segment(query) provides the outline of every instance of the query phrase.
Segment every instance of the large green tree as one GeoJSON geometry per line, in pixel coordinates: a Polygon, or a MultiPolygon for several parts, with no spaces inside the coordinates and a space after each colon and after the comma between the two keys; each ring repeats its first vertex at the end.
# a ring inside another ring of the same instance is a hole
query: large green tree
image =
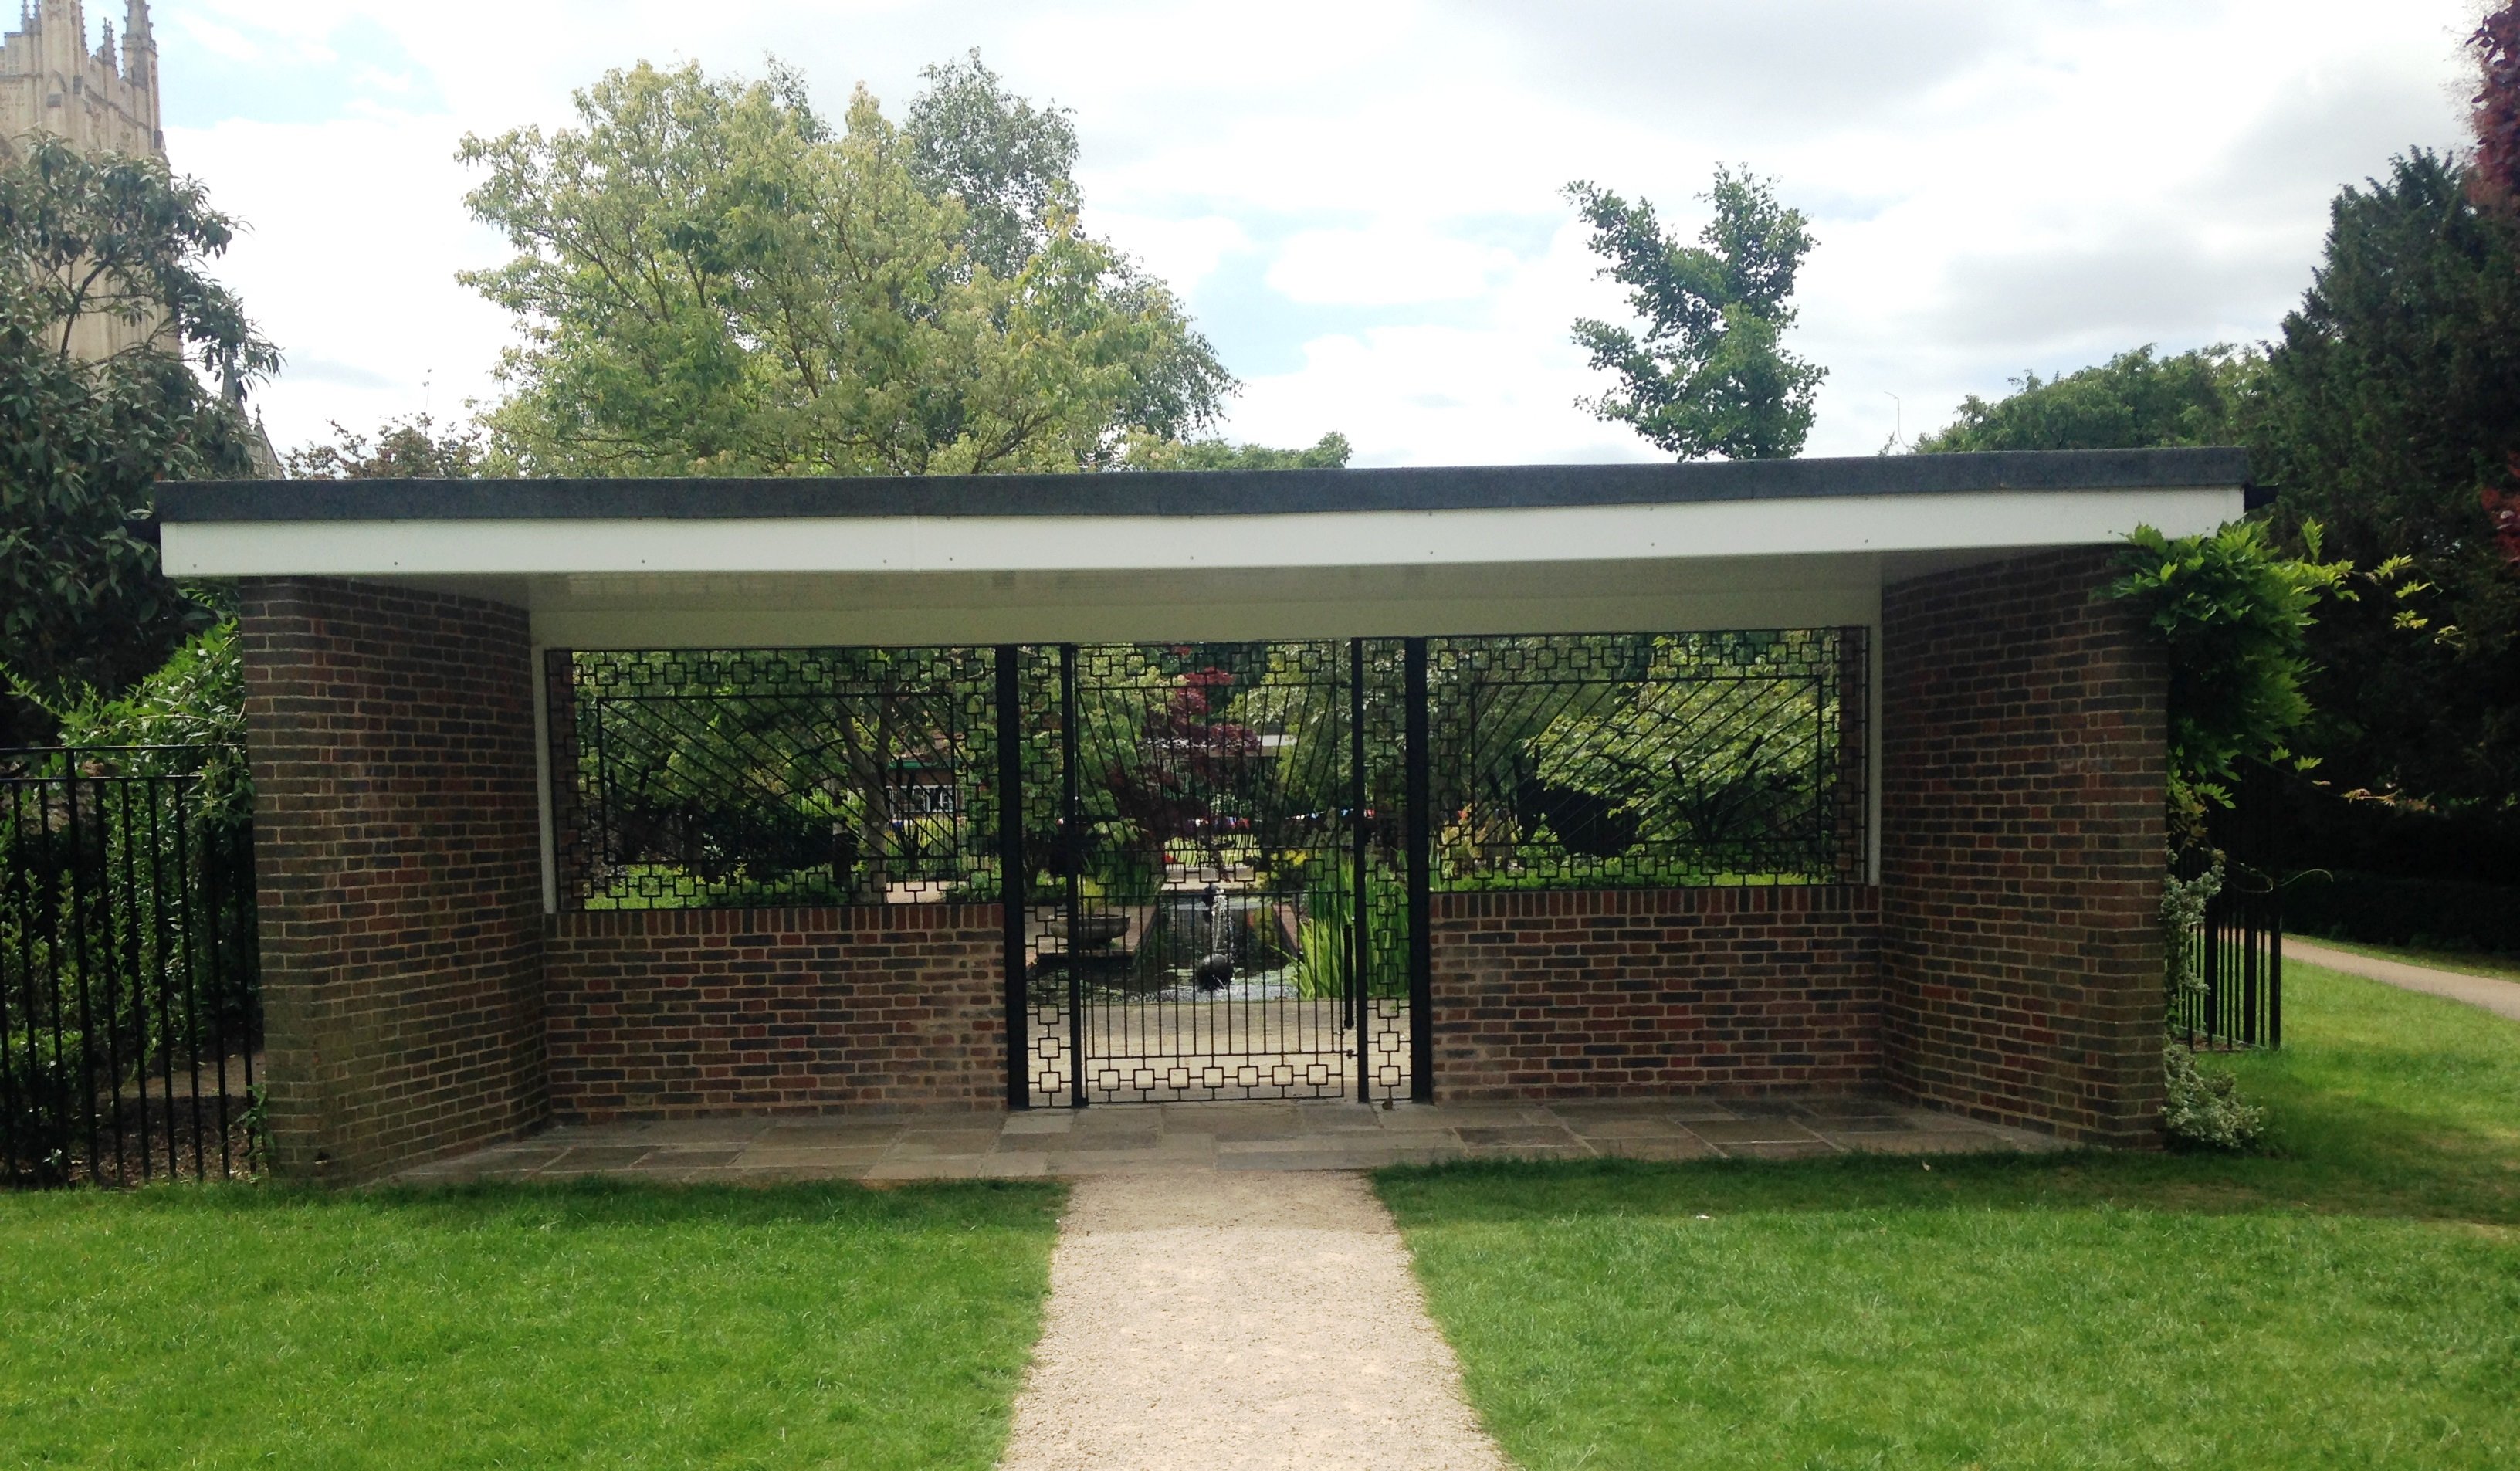
{"type": "Polygon", "coordinates": [[[2510,805],[2520,793],[2520,571],[2502,551],[2480,489],[2501,478],[2520,444],[2520,235],[2508,218],[2477,206],[2458,162],[2420,149],[2395,161],[2386,176],[2344,191],[2335,202],[2323,260],[2300,308],[2286,318],[2250,423],[2258,475],[2281,487],[2274,523],[2296,545],[2306,523],[2324,526],[2328,551],[2368,569],[2405,557],[2417,579],[2403,597],[2368,597],[2328,610],[2313,633],[2316,745],[2338,781],[2461,804],[2510,805]]]}
{"type": "Polygon", "coordinates": [[[611,73],[577,98],[577,127],[467,139],[462,156],[488,174],[468,200],[476,216],[503,229],[518,253],[509,264],[465,279],[521,318],[527,340],[501,366],[509,396],[488,416],[495,451],[508,467],[533,474],[920,474],[1097,469],[1118,462],[1132,435],[1182,439],[1210,422],[1230,382],[1170,294],[1077,227],[1070,191],[1043,182],[1044,213],[1024,220],[1040,177],[1065,166],[1056,147],[997,163],[988,112],[1012,105],[977,66],[937,78],[945,100],[921,109],[929,133],[906,134],[861,90],[836,130],[816,112],[791,71],[745,83],[644,65],[611,73]],[[993,223],[975,236],[974,202],[993,223]]]}
{"type": "Polygon", "coordinates": [[[1708,196],[1715,215],[1691,245],[1667,234],[1649,202],[1630,202],[1589,181],[1568,185],[1567,194],[1593,228],[1592,248],[1610,262],[1599,273],[1629,288],[1629,303],[1642,320],[1642,330],[1587,318],[1575,323],[1574,342],[1590,350],[1594,368],[1618,373],[1621,386],[1581,404],[1604,421],[1629,424],[1651,442],[1681,458],[1778,459],[1800,453],[1814,421],[1814,395],[1826,371],[1783,351],[1780,339],[1796,320],[1790,301],[1799,266],[1814,245],[1805,215],[1778,203],[1771,182],[1743,172],[1719,168],[1708,196]]]}
{"type": "Polygon", "coordinates": [[[2141,348],[2098,366],[2044,380],[2029,375],[2007,398],[1965,401],[1954,425],[1917,442],[1925,450],[2063,449],[2237,442],[2250,446],[2258,479],[2279,489],[2269,523],[2282,551],[2359,568],[2308,628],[2310,723],[2300,740],[2332,786],[2397,793],[2448,805],[2510,808],[2520,795],[2520,568],[2495,534],[2494,495],[2520,446],[2520,225],[2486,204],[2461,161],[2419,150],[2394,161],[2386,176],[2340,192],[2313,286],[2264,351],[2209,348],[2163,358],[2141,348]]]}
{"type": "Polygon", "coordinates": [[[155,160],[79,156],[56,138],[34,138],[0,175],[0,659],[14,693],[0,705],[0,745],[50,737],[51,723],[38,703],[71,704],[90,691],[116,693],[156,667],[183,639],[214,619],[161,575],[154,547],[136,529],[151,511],[158,481],[251,473],[254,437],[242,409],[242,388],[277,365],[276,353],[255,335],[236,298],[208,275],[208,265],[232,244],[237,227],[193,181],[175,179],[155,160]],[[100,357],[111,324],[124,345],[100,357]]]}
{"type": "Polygon", "coordinates": [[[2220,345],[2159,358],[2148,345],[2120,354],[2107,363],[2044,379],[2034,372],[2013,380],[2014,392],[1995,400],[1969,394],[1956,412],[1955,422],[1941,431],[1918,437],[1913,447],[1917,452],[1942,453],[2229,444],[2241,437],[2240,415],[2263,372],[2263,354],[2220,345]]]}

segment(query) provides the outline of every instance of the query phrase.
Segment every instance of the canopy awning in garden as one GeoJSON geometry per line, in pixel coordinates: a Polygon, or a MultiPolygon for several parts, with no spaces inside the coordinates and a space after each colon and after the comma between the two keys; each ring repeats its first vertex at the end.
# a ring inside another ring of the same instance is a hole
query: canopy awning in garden
{"type": "Polygon", "coordinates": [[[2047,549],[2112,543],[2142,524],[2176,536],[2208,530],[2243,514],[2248,461],[2238,449],[2166,449],[1726,463],[879,479],[208,483],[163,486],[158,508],[165,569],[180,577],[338,576],[481,597],[529,610],[537,644],[584,649],[1291,639],[1452,633],[1630,631],[1877,624],[1881,587],[1908,576],[2047,549]]]}

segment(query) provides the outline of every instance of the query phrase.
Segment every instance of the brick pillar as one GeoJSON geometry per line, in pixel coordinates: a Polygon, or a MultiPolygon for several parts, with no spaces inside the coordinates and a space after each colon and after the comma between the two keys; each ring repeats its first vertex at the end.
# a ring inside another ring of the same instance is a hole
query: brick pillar
{"type": "Polygon", "coordinates": [[[274,1169],[285,1177],[352,1180],[516,1133],[546,1117],[538,820],[529,630],[524,612],[490,602],[328,580],[265,578],[245,584],[242,621],[251,761],[257,786],[256,841],[274,1169]]]}
{"type": "Polygon", "coordinates": [[[2129,1147],[2158,1142],[2165,960],[2156,921],[2164,861],[2166,670],[2162,657],[2127,605],[2096,596],[2116,574],[2108,549],[2041,554],[1895,583],[1884,591],[1882,888],[1885,1062],[1892,1084],[1922,1101],[2085,1142],[2129,1147]]]}

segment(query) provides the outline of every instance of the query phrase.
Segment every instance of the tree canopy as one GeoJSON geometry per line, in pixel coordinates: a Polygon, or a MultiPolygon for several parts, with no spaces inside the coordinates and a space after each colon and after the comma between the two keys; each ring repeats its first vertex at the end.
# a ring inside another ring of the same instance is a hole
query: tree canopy
{"type": "Polygon", "coordinates": [[[475,216],[506,231],[517,258],[465,279],[522,319],[527,337],[500,368],[509,394],[487,418],[501,463],[528,474],[923,474],[1099,469],[1117,464],[1133,435],[1180,440],[1210,425],[1232,383],[1169,291],[1079,228],[1064,168],[1073,152],[1062,115],[1011,100],[975,60],[930,72],[937,89],[914,104],[917,130],[895,126],[862,89],[836,131],[813,109],[799,77],[782,68],[748,83],[643,65],[609,74],[576,98],[577,127],[467,138],[462,157],[488,173],[468,201],[475,216]]]}
{"type": "Polygon", "coordinates": [[[2314,629],[2316,743],[2339,780],[2455,803],[2510,804],[2520,792],[2520,571],[2503,551],[2481,488],[2500,482],[2520,445],[2520,236],[2509,219],[2477,207],[2456,161],[2420,150],[2395,160],[2387,176],[2340,193],[2315,282],[2271,353],[2249,438],[2260,478],[2281,486],[2273,524],[2296,546],[2307,523],[2323,525],[2331,552],[2366,568],[2408,558],[2417,580],[2402,596],[2338,606],[2314,629]]]}
{"type": "Polygon", "coordinates": [[[424,413],[385,421],[373,436],[351,432],[337,421],[332,424],[333,438],[303,445],[284,456],[286,471],[291,478],[316,480],[409,479],[473,479],[485,474],[485,453],[479,429],[467,425],[440,426],[430,414],[424,413]]]}
{"type": "Polygon", "coordinates": [[[1814,421],[1814,395],[1826,371],[1784,352],[1779,341],[1796,319],[1790,301],[1799,266],[1814,245],[1805,215],[1778,203],[1771,180],[1719,168],[1708,196],[1716,214],[1691,246],[1667,235],[1649,202],[1629,202],[1591,182],[1577,181],[1565,191],[1593,228],[1592,249],[1610,262],[1599,273],[1629,288],[1629,302],[1643,322],[1642,336],[1631,328],[1587,318],[1574,324],[1574,341],[1589,350],[1594,368],[1618,373],[1622,386],[1580,404],[1604,421],[1629,424],[1655,445],[1686,460],[1715,455],[1735,459],[1783,458],[1800,453],[1814,421]]]}
{"type": "Polygon", "coordinates": [[[198,183],[174,178],[155,160],[79,156],[57,139],[35,138],[0,176],[0,667],[22,695],[0,702],[0,744],[49,738],[51,724],[36,702],[73,703],[92,690],[114,694],[150,672],[188,635],[213,619],[160,575],[155,549],[133,527],[150,514],[158,480],[249,474],[255,440],[241,408],[243,388],[277,365],[277,354],[253,332],[237,299],[206,273],[235,238],[237,222],[211,207],[198,183]],[[80,345],[105,340],[96,324],[121,324],[123,345],[101,359],[81,356],[80,345]]]}
{"type": "Polygon", "coordinates": [[[2104,364],[2044,379],[2032,371],[2012,380],[2013,393],[1992,401],[1971,393],[1963,400],[1952,425],[1916,439],[1914,450],[1927,453],[2082,449],[2228,444],[2240,440],[2239,414],[2263,368],[2263,355],[2227,346],[2201,348],[2162,358],[2150,345],[2120,354],[2104,364]]]}
{"type": "Polygon", "coordinates": [[[1345,469],[1353,452],[1347,437],[1334,432],[1326,435],[1311,447],[1287,450],[1250,443],[1233,443],[1220,438],[1169,441],[1147,438],[1132,444],[1127,463],[1129,469],[1172,471],[1345,469]]]}
{"type": "Polygon", "coordinates": [[[2454,806],[2508,807],[2520,797],[2520,564],[2498,532],[2498,495],[2520,449],[2520,221],[2487,204],[2463,162],[2420,149],[2396,159],[2385,176],[2340,192],[2313,287],[2265,350],[2208,347],[2164,358],[2142,347],[2101,365],[2045,380],[2027,374],[2002,400],[1966,399],[1954,424],[1917,441],[1925,451],[2098,448],[2231,442],[2249,446],[2256,476],[2278,492],[2267,526],[2282,553],[2357,569],[2306,628],[2309,667],[2296,674],[2313,710],[2299,741],[2333,786],[2402,794],[2454,806]]]}

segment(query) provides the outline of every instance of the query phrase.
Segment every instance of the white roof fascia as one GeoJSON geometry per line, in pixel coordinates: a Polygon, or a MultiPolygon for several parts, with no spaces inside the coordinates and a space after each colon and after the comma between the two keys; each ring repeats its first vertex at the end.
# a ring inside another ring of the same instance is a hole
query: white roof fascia
{"type": "Polygon", "coordinates": [[[166,522],[161,528],[163,566],[172,576],[509,576],[542,575],[989,573],[1540,564],[1857,554],[1973,553],[2115,542],[2142,524],[2174,536],[2206,532],[2244,514],[2239,486],[2087,490],[1991,491],[1672,503],[1206,516],[996,516],[823,518],[166,522]]]}

